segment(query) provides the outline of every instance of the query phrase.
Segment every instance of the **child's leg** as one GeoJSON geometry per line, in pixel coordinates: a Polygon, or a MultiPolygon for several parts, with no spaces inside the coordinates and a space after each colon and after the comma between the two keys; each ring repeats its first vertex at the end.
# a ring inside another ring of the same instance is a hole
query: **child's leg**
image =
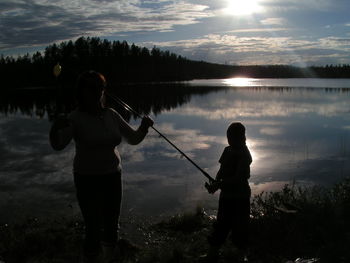
{"type": "Polygon", "coordinates": [[[206,257],[206,262],[214,263],[218,261],[219,257],[219,251],[221,247],[225,241],[231,229],[232,225],[232,213],[229,211],[231,210],[229,202],[221,197],[220,195],[218,212],[216,221],[213,225],[213,230],[211,234],[208,238],[208,240],[210,247],[206,257]]]}
{"type": "Polygon", "coordinates": [[[233,215],[231,211],[232,210],[231,206],[230,201],[229,201],[220,197],[219,202],[219,206],[217,215],[217,219],[213,226],[213,231],[211,235],[209,236],[208,240],[210,245],[220,247],[225,241],[231,229],[233,215]]]}
{"type": "Polygon", "coordinates": [[[251,199],[248,198],[244,199],[238,199],[234,201],[234,213],[232,232],[231,237],[234,244],[241,250],[245,250],[248,248],[250,235],[249,220],[250,222],[250,200],[251,199]]]}

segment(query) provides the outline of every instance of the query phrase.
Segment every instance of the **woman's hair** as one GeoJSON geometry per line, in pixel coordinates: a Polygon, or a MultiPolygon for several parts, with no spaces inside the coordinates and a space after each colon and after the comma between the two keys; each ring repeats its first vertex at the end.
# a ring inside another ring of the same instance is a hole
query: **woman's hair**
{"type": "Polygon", "coordinates": [[[245,128],[243,124],[239,122],[234,122],[228,127],[227,132],[227,137],[230,143],[231,141],[234,142],[242,143],[246,141],[245,130],[245,128]]]}
{"type": "Polygon", "coordinates": [[[104,76],[100,73],[92,70],[88,71],[86,71],[80,74],[77,80],[76,89],[76,97],[79,108],[83,109],[86,107],[84,99],[84,91],[96,92],[97,95],[102,93],[102,91],[106,86],[106,80],[104,76]]]}

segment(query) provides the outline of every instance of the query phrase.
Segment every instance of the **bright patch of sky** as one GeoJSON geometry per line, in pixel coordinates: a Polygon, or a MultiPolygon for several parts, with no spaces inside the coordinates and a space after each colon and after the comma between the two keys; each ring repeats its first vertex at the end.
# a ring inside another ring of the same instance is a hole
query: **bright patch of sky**
{"type": "Polygon", "coordinates": [[[168,50],[191,59],[220,63],[237,64],[281,64],[304,65],[350,64],[350,7],[349,0],[309,0],[305,1],[295,0],[168,0],[54,0],[1,0],[0,5],[0,54],[14,56],[28,52],[41,51],[49,44],[76,39],[82,36],[95,36],[112,40],[123,40],[150,48],[156,46],[164,50],[168,50]]]}

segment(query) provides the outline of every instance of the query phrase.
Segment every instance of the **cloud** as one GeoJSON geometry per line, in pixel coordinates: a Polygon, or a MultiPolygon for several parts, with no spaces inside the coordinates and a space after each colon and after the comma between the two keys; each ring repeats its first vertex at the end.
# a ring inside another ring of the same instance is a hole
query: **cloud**
{"type": "Polygon", "coordinates": [[[282,25],[286,23],[286,20],[283,18],[267,18],[262,20],[261,19],[261,24],[266,25],[282,25]]]}
{"type": "Polygon", "coordinates": [[[319,42],[320,46],[321,47],[325,48],[330,47],[335,50],[343,51],[348,52],[350,51],[350,37],[324,37],[326,38],[321,38],[319,42]]]}
{"type": "MultiPolygon", "coordinates": [[[[234,52],[240,53],[241,52],[253,52],[266,51],[267,48],[269,48],[274,52],[284,50],[287,48],[291,49],[300,46],[298,47],[304,46],[312,44],[308,41],[301,41],[294,40],[288,37],[239,37],[235,35],[227,34],[208,34],[201,38],[185,40],[181,40],[165,42],[160,42],[154,43],[158,46],[167,47],[180,47],[184,50],[194,51],[200,49],[211,49],[215,52],[219,53],[234,52]]],[[[144,42],[143,45],[150,45],[151,43],[144,42]]]]}
{"type": "Polygon", "coordinates": [[[330,0],[310,0],[306,1],[292,0],[262,0],[261,3],[264,7],[274,11],[278,10],[278,11],[299,10],[329,10],[330,6],[334,3],[330,0]]]}
{"type": "Polygon", "coordinates": [[[138,0],[104,1],[94,1],[90,0],[78,1],[61,0],[55,1],[40,0],[22,1],[13,1],[5,0],[0,3],[1,16],[0,33],[0,48],[9,48],[30,46],[37,45],[45,45],[57,41],[61,41],[76,38],[83,35],[102,36],[106,36],[122,32],[157,31],[159,32],[173,30],[174,26],[179,25],[188,25],[197,23],[201,19],[212,15],[208,10],[207,6],[199,4],[192,4],[184,1],[176,2],[163,1],[157,2],[147,1],[153,6],[148,6],[138,0]]]}
{"type": "Polygon", "coordinates": [[[260,133],[262,134],[274,136],[274,135],[278,135],[283,134],[283,130],[282,128],[272,127],[263,127],[260,129],[260,133]]]}
{"type": "Polygon", "coordinates": [[[237,29],[226,32],[229,33],[253,33],[264,32],[262,33],[269,32],[278,32],[280,31],[293,30],[289,28],[248,28],[246,29],[237,29]]]}
{"type": "MultiPolygon", "coordinates": [[[[172,41],[156,42],[142,42],[141,45],[148,46],[156,45],[156,46],[172,50],[185,56],[208,61],[216,60],[222,63],[237,64],[305,64],[309,63],[314,65],[319,59],[333,57],[334,61],[341,60],[348,61],[350,60],[348,52],[350,45],[350,38],[328,37],[313,40],[311,39],[295,38],[288,36],[239,36],[233,32],[233,34],[209,34],[199,38],[172,41]]],[[[246,29],[256,31],[258,30],[246,29]]]]}

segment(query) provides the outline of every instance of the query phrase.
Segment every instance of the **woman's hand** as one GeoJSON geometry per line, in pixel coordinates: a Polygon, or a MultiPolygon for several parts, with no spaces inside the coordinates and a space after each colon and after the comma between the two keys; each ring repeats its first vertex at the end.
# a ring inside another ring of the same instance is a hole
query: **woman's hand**
{"type": "Polygon", "coordinates": [[[148,116],[144,116],[142,119],[141,123],[140,128],[142,131],[148,132],[149,127],[152,127],[154,123],[154,121],[148,116]]]}

